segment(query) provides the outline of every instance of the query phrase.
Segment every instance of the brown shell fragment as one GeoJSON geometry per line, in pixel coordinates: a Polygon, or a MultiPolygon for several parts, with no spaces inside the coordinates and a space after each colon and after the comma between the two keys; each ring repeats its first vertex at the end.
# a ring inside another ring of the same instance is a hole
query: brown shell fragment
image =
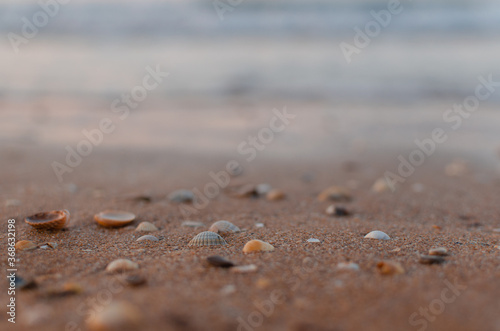
{"type": "Polygon", "coordinates": [[[272,201],[276,201],[283,200],[286,196],[284,192],[278,189],[271,189],[266,195],[267,200],[272,201]]]}
{"type": "Polygon", "coordinates": [[[94,215],[94,220],[100,225],[106,227],[120,227],[129,224],[134,221],[136,216],[132,213],[122,211],[118,211],[108,210],[109,211],[104,211],[94,215]]]}
{"type": "Polygon", "coordinates": [[[58,230],[63,228],[70,218],[70,214],[68,210],[59,210],[57,211],[43,212],[30,216],[25,219],[25,222],[37,229],[50,230],[58,230]]]}
{"type": "Polygon", "coordinates": [[[445,262],[445,260],[444,258],[440,256],[426,255],[421,255],[419,258],[419,263],[424,264],[440,264],[444,262],[445,262]]]}
{"type": "Polygon", "coordinates": [[[226,245],[227,243],[220,235],[214,232],[210,231],[204,231],[195,236],[188,244],[188,246],[209,246],[222,245],[226,245]]]}
{"type": "Polygon", "coordinates": [[[39,246],[34,243],[34,242],[26,240],[20,240],[22,241],[18,241],[15,245],[16,250],[24,251],[36,249],[39,246]]]}
{"type": "Polygon", "coordinates": [[[379,272],[383,275],[387,275],[402,274],[406,271],[405,270],[401,264],[397,262],[389,261],[382,261],[378,263],[377,264],[377,268],[379,272]]]}
{"type": "Polygon", "coordinates": [[[438,248],[433,248],[429,250],[428,254],[432,256],[447,256],[448,254],[448,252],[446,248],[442,247],[436,247],[438,248]]]}
{"type": "Polygon", "coordinates": [[[233,262],[226,259],[220,256],[210,256],[208,257],[207,258],[207,262],[211,265],[216,267],[227,268],[233,267],[235,265],[233,262]]]}
{"type": "Polygon", "coordinates": [[[248,242],[244,245],[243,252],[246,253],[261,251],[273,251],[274,247],[270,244],[266,242],[259,240],[252,240],[248,242]]]}

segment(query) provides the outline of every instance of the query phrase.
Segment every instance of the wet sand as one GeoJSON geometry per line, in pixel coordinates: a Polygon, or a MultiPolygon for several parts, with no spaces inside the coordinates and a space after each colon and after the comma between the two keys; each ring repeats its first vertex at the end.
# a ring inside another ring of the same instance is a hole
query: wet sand
{"type": "MultiPolygon", "coordinates": [[[[500,264],[500,234],[492,230],[500,227],[499,218],[500,179],[488,165],[472,163],[470,174],[457,178],[443,176],[444,166],[451,160],[449,155],[438,154],[395,192],[373,193],[370,187],[384,170],[394,166],[395,156],[390,151],[352,155],[345,158],[326,157],[322,160],[290,159],[265,155],[245,167],[242,175],[231,179],[231,185],[266,182],[287,192],[286,200],[274,202],[263,199],[236,199],[223,192],[189,219],[203,222],[207,226],[197,229],[181,227],[184,217],[178,206],[165,197],[176,188],[203,188],[210,179],[208,172],[222,170],[231,154],[133,151],[116,149],[95,151],[62,185],[56,184],[48,164],[61,155],[45,147],[2,148],[1,194],[2,242],[6,243],[6,220],[16,218],[17,240],[31,240],[37,243],[56,242],[59,246],[54,249],[17,252],[18,275],[26,279],[37,279],[37,289],[17,292],[18,313],[15,327],[3,318],[0,323],[2,330],[85,330],[85,317],[115,301],[126,301],[136,306],[143,318],[140,329],[185,330],[498,330],[500,326],[498,311],[500,264]],[[186,245],[193,236],[221,219],[230,221],[246,231],[227,237],[228,247],[192,248],[186,245]],[[327,216],[323,210],[330,204],[316,200],[317,193],[332,184],[351,188],[354,201],[344,204],[354,215],[342,218],[327,216]],[[72,219],[67,229],[57,232],[38,231],[23,222],[24,218],[36,212],[64,208],[71,210],[72,219]],[[120,285],[121,276],[107,275],[104,270],[107,264],[117,258],[127,258],[139,263],[139,271],[125,274],[141,274],[148,280],[145,285],[135,288],[120,285]],[[139,216],[133,225],[118,229],[101,228],[93,220],[93,215],[105,209],[128,210],[139,216]],[[227,270],[207,266],[205,258],[212,255],[221,255],[240,265],[255,264],[259,269],[255,273],[235,274],[227,270]],[[438,246],[446,247],[451,254],[442,265],[418,264],[418,255],[438,246]],[[155,243],[138,243],[135,228],[140,221],[152,222],[160,229],[152,234],[162,239],[155,243]],[[242,254],[243,245],[250,239],[261,239],[275,246],[275,252],[242,254]],[[389,276],[378,274],[376,263],[383,260],[398,261],[405,269],[405,274],[389,276]],[[68,282],[80,284],[83,293],[61,297],[48,295],[52,288],[60,288],[68,282]],[[371,230],[384,230],[392,239],[387,241],[362,239],[371,230]],[[348,261],[358,263],[360,271],[339,271],[336,264],[348,261]],[[127,199],[139,195],[150,195],[152,202],[138,202],[127,199]],[[6,199],[19,199],[20,206],[5,206],[6,199]],[[425,189],[420,193],[411,188],[419,182],[425,189]],[[234,285],[234,293],[223,293],[227,285],[234,285]],[[422,307],[431,312],[427,319],[418,309],[422,307]],[[321,243],[307,243],[308,238],[317,238],[321,243]],[[270,307],[269,300],[277,297],[281,299],[270,307]],[[266,224],[262,229],[254,226],[259,222],[266,224]],[[442,292],[450,303],[443,303],[442,292]]],[[[6,291],[2,291],[2,301],[6,303],[6,291]]],[[[4,248],[0,258],[7,260],[4,248]]],[[[4,277],[1,288],[7,285],[4,277]]]]}

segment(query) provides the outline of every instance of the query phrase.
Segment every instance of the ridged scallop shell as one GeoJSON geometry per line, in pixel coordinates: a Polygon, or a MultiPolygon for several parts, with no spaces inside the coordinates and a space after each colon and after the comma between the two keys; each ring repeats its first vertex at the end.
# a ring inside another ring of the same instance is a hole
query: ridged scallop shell
{"type": "Polygon", "coordinates": [[[222,220],[216,222],[212,224],[208,231],[210,231],[224,235],[225,234],[241,232],[240,228],[228,221],[222,220]]]}
{"type": "Polygon", "coordinates": [[[138,264],[127,259],[117,259],[108,264],[106,268],[106,272],[110,273],[128,271],[130,270],[134,270],[139,268],[138,264]]]}
{"type": "Polygon", "coordinates": [[[158,241],[160,240],[156,237],[151,235],[145,235],[140,237],[135,241],[158,241]]]}
{"type": "Polygon", "coordinates": [[[244,245],[243,252],[246,253],[258,251],[273,251],[274,247],[270,244],[266,242],[259,240],[252,240],[248,242],[244,245]]]}
{"type": "Polygon", "coordinates": [[[109,211],[104,211],[94,215],[94,220],[100,225],[106,227],[119,227],[124,226],[134,221],[136,216],[132,213],[122,211],[118,211],[108,210],[109,211]]]}
{"type": "Polygon", "coordinates": [[[197,235],[189,242],[188,246],[203,246],[222,245],[226,245],[227,243],[220,235],[214,232],[210,231],[204,231],[206,232],[202,232],[197,235]]]}
{"type": "Polygon", "coordinates": [[[26,240],[20,240],[22,241],[18,241],[15,245],[16,250],[25,251],[35,249],[38,247],[34,242],[26,240]]]}
{"type": "Polygon", "coordinates": [[[149,222],[141,222],[137,227],[135,230],[136,231],[151,232],[158,231],[158,228],[153,224],[149,222]]]}
{"type": "Polygon", "coordinates": [[[390,238],[387,234],[381,231],[371,231],[371,232],[367,234],[364,238],[376,239],[383,240],[389,240],[390,238]]]}
{"type": "Polygon", "coordinates": [[[43,212],[30,216],[25,219],[25,222],[34,227],[38,229],[54,230],[58,230],[63,228],[70,218],[70,214],[68,210],[62,210],[58,211],[43,212]]]}

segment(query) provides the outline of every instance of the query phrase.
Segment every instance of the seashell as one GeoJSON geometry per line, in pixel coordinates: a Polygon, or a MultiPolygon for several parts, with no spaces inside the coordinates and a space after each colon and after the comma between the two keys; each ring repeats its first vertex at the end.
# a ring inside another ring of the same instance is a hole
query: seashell
{"type": "Polygon", "coordinates": [[[156,237],[151,235],[145,235],[140,237],[135,241],[158,241],[160,240],[156,237]]]}
{"type": "Polygon", "coordinates": [[[127,302],[114,302],[104,307],[100,307],[100,309],[96,309],[96,313],[86,320],[87,328],[92,331],[126,330],[135,330],[139,328],[143,319],[139,309],[127,302]]]}
{"type": "Polygon", "coordinates": [[[205,246],[222,245],[226,245],[227,243],[220,235],[214,232],[210,231],[204,231],[195,236],[188,244],[188,246],[205,246]]]}
{"type": "Polygon", "coordinates": [[[285,197],[286,196],[284,192],[280,190],[276,189],[272,189],[274,190],[269,191],[266,195],[267,200],[272,201],[276,201],[283,200],[285,197]]]}
{"type": "Polygon", "coordinates": [[[211,257],[207,257],[207,260],[210,265],[218,267],[225,268],[233,267],[234,265],[234,263],[220,256],[209,256],[211,257]]]}
{"type": "Polygon", "coordinates": [[[405,270],[401,264],[397,262],[389,261],[382,261],[378,263],[377,264],[377,268],[379,272],[383,275],[387,275],[402,274],[406,271],[405,270]]]}
{"type": "Polygon", "coordinates": [[[355,263],[351,262],[342,262],[337,264],[337,269],[341,271],[359,271],[360,269],[359,265],[355,263]]]}
{"type": "Polygon", "coordinates": [[[138,264],[127,259],[117,259],[108,264],[106,268],[106,272],[110,273],[121,272],[138,269],[139,268],[138,264]]]}
{"type": "Polygon", "coordinates": [[[253,264],[249,264],[251,265],[236,266],[231,268],[230,271],[234,273],[248,273],[257,271],[257,266],[253,264]]]}
{"type": "Polygon", "coordinates": [[[444,258],[440,256],[426,255],[421,255],[419,258],[419,263],[424,264],[440,264],[444,262],[445,262],[445,260],[444,258]]]}
{"type": "Polygon", "coordinates": [[[447,256],[448,254],[448,252],[446,248],[442,247],[437,247],[439,248],[434,248],[430,249],[428,254],[430,255],[437,256],[447,256]]]}
{"type": "Polygon", "coordinates": [[[158,228],[153,224],[149,222],[141,222],[134,231],[151,232],[158,231],[158,228]]]}
{"type": "Polygon", "coordinates": [[[106,227],[119,227],[124,226],[134,221],[136,216],[132,213],[121,211],[117,211],[107,210],[109,211],[104,211],[95,215],[94,216],[94,220],[100,225],[106,227]]]}
{"type": "Polygon", "coordinates": [[[319,201],[326,201],[330,200],[335,201],[343,201],[347,202],[352,200],[352,198],[350,192],[346,189],[342,187],[334,186],[327,188],[320,193],[317,197],[319,201]]]}
{"type": "Polygon", "coordinates": [[[20,240],[22,241],[18,241],[15,245],[15,249],[17,250],[24,251],[36,249],[39,246],[34,243],[34,242],[26,240],[20,240]]]}
{"type": "Polygon", "coordinates": [[[51,230],[58,230],[63,228],[68,221],[69,223],[70,215],[69,211],[65,210],[58,211],[43,212],[30,216],[25,219],[25,222],[34,227],[38,229],[51,230]]]}
{"type": "Polygon", "coordinates": [[[432,228],[436,230],[442,230],[442,227],[437,225],[432,225],[432,228]]]}
{"type": "Polygon", "coordinates": [[[363,238],[377,239],[384,240],[389,240],[390,238],[387,234],[381,231],[373,231],[369,233],[363,238]]]}
{"type": "Polygon", "coordinates": [[[260,183],[262,184],[258,184],[255,188],[256,193],[260,196],[266,195],[266,194],[272,190],[272,186],[270,184],[264,183],[260,183]]]}
{"type": "Polygon", "coordinates": [[[216,222],[212,224],[208,231],[210,231],[221,234],[221,235],[233,233],[241,232],[240,228],[228,221],[222,220],[216,222]]]}
{"type": "Polygon", "coordinates": [[[307,242],[312,243],[319,243],[320,241],[320,240],[315,238],[311,238],[307,240],[307,242]]]}
{"type": "Polygon", "coordinates": [[[53,249],[58,247],[58,244],[53,242],[46,242],[48,243],[40,244],[38,246],[39,248],[44,249],[53,248],[53,249]]]}
{"type": "Polygon", "coordinates": [[[337,217],[349,216],[350,214],[350,213],[346,208],[339,206],[334,205],[330,205],[326,210],[326,214],[330,215],[331,216],[339,216],[337,217]]]}
{"type": "Polygon", "coordinates": [[[376,192],[377,193],[382,193],[388,191],[390,188],[386,179],[384,178],[380,178],[376,180],[372,187],[372,191],[376,192]]]}
{"type": "Polygon", "coordinates": [[[194,193],[192,191],[184,189],[180,189],[173,192],[169,194],[168,199],[173,202],[180,203],[191,203],[194,201],[195,197],[194,193]]]}
{"type": "Polygon", "coordinates": [[[194,228],[198,227],[202,227],[206,225],[205,224],[201,222],[195,221],[186,221],[182,222],[181,226],[190,227],[194,227],[194,228]]]}
{"type": "Polygon", "coordinates": [[[274,247],[270,244],[266,242],[259,240],[251,240],[244,245],[243,252],[246,253],[260,251],[273,251],[274,247]]]}
{"type": "Polygon", "coordinates": [[[256,223],[255,226],[257,228],[263,228],[265,225],[262,223],[256,223]]]}
{"type": "Polygon", "coordinates": [[[67,282],[69,283],[65,283],[62,287],[56,287],[48,288],[44,293],[45,296],[54,298],[57,297],[62,297],[79,294],[83,292],[84,290],[80,284],[71,282],[67,282]]]}

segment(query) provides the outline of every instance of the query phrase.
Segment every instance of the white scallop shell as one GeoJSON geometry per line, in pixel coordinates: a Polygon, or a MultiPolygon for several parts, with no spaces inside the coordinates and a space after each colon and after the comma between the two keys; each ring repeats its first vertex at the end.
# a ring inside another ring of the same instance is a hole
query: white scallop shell
{"type": "Polygon", "coordinates": [[[389,240],[390,238],[387,234],[381,231],[376,231],[378,230],[374,231],[373,231],[367,234],[364,238],[376,239],[383,240],[389,240]]]}
{"type": "Polygon", "coordinates": [[[204,231],[206,232],[202,232],[197,235],[189,242],[188,246],[203,246],[222,245],[226,245],[227,243],[221,236],[214,232],[210,231],[204,231]]]}

